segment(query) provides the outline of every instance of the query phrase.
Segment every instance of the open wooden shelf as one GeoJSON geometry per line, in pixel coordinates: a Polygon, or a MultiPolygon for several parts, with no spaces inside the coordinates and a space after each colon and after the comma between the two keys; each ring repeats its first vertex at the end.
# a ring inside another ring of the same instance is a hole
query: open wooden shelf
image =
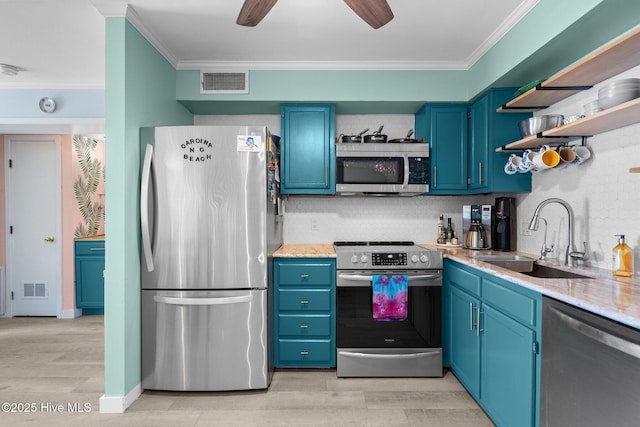
{"type": "Polygon", "coordinates": [[[607,46],[577,62],[543,82],[533,89],[528,91],[499,108],[498,112],[516,112],[535,111],[546,108],[555,103],[603,81],[621,73],[640,64],[640,28],[624,36],[607,46]]]}
{"type": "Polygon", "coordinates": [[[629,169],[629,172],[634,173],[640,173],[640,167],[634,167],[629,169]]]}
{"type": "Polygon", "coordinates": [[[545,131],[537,135],[530,136],[506,145],[495,151],[501,151],[516,150],[534,148],[547,144],[557,144],[565,142],[569,139],[594,135],[640,122],[640,97],[633,100],[608,109],[565,125],[545,131]]]}

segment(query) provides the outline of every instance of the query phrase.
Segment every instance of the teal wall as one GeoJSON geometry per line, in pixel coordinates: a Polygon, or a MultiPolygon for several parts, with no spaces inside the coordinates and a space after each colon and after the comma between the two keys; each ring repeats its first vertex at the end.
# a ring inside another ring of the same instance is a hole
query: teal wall
{"type": "Polygon", "coordinates": [[[105,320],[105,397],[125,397],[141,380],[140,292],[139,223],[139,173],[140,155],[139,128],[146,126],[171,125],[193,125],[193,116],[175,100],[175,89],[176,71],[125,18],[106,18],[106,121],[106,162],[108,166],[106,173],[106,226],[105,320]]]}
{"type": "Polygon", "coordinates": [[[250,94],[200,95],[199,70],[182,70],[178,72],[176,87],[177,99],[195,114],[279,114],[279,102],[335,102],[337,114],[414,113],[425,102],[466,102],[473,99],[490,87],[518,87],[535,80],[549,77],[614,38],[640,24],[640,0],[541,0],[534,8],[480,59],[469,70],[359,71],[314,70],[298,71],[251,70],[249,77],[250,94]]]}

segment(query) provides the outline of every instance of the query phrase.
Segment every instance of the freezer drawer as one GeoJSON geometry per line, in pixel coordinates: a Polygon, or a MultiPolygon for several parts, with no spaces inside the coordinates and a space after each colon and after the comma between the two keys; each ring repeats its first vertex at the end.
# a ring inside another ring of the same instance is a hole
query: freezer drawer
{"type": "Polygon", "coordinates": [[[142,387],[146,389],[208,391],[259,389],[268,387],[272,372],[268,359],[267,290],[225,291],[164,291],[142,290],[142,387]]]}

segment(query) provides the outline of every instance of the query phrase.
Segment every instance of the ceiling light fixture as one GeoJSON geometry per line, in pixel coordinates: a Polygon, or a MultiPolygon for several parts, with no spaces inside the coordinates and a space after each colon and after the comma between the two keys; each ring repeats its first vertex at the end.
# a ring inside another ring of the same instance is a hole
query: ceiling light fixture
{"type": "Polygon", "coordinates": [[[6,75],[9,76],[14,76],[18,74],[18,68],[12,65],[6,64],[0,64],[0,74],[6,75]]]}

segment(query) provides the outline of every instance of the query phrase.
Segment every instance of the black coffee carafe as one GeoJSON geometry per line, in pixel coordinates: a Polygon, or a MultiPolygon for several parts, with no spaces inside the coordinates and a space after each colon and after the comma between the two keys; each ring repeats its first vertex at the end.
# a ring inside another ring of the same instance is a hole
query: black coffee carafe
{"type": "Polygon", "coordinates": [[[495,219],[492,232],[493,238],[493,249],[499,251],[516,251],[516,245],[517,226],[516,213],[515,198],[505,197],[499,197],[495,199],[495,219]]]}

